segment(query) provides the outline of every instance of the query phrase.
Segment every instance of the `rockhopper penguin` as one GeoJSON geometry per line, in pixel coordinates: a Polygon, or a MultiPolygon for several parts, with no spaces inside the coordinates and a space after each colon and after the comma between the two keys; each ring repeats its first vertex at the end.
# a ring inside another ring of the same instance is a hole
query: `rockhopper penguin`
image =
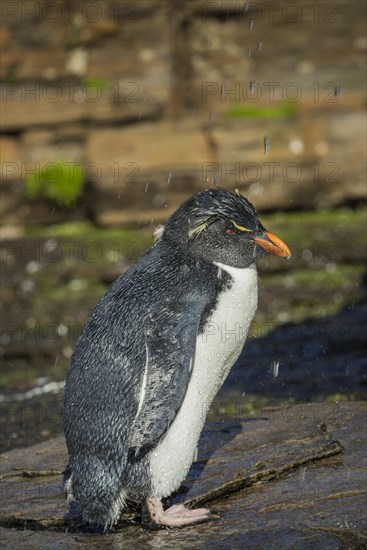
{"type": "Polygon", "coordinates": [[[198,440],[211,403],[241,351],[257,307],[257,282],[256,259],[267,253],[289,258],[290,250],[282,240],[264,229],[252,204],[240,194],[214,188],[196,194],[180,206],[169,219],[159,239],[140,259],[137,263],[115,281],[95,308],[81,334],[70,364],[65,385],[64,422],[70,461],[71,476],[66,487],[69,502],[75,499],[79,504],[84,520],[107,529],[116,523],[127,499],[143,503],[143,523],[149,528],[182,526],[211,519],[208,509],[187,509],[182,505],[175,505],[164,511],[161,501],[179,487],[195,457],[198,440]],[[234,326],[240,326],[242,339],[229,334],[234,326]]]}

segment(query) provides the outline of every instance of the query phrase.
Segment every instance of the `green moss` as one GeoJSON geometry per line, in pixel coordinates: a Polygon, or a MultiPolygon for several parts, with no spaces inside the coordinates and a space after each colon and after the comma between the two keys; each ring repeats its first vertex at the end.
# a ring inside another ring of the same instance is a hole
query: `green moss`
{"type": "Polygon", "coordinates": [[[90,222],[66,222],[68,223],[43,226],[33,226],[28,229],[28,235],[35,237],[51,237],[63,239],[76,239],[90,243],[100,241],[106,243],[124,243],[133,242],[139,245],[142,251],[153,244],[153,230],[144,228],[140,229],[127,229],[119,227],[105,228],[101,228],[94,225],[90,222]]]}
{"type": "Polygon", "coordinates": [[[272,214],[261,214],[261,220],[264,226],[275,232],[277,230],[283,233],[288,240],[292,242],[308,242],[315,239],[324,241],[329,239],[334,236],[339,237],[343,237],[346,233],[349,239],[353,239],[354,235],[359,235],[358,241],[366,235],[367,210],[363,208],[356,210],[347,208],[330,211],[282,212],[272,214]]]}
{"type": "Polygon", "coordinates": [[[308,290],[333,290],[358,285],[359,282],[364,272],[364,266],[360,265],[338,265],[335,269],[331,271],[324,269],[317,270],[305,269],[295,271],[285,274],[276,274],[271,276],[263,277],[261,281],[262,286],[269,286],[280,285],[286,288],[303,287],[308,290]]]}
{"type": "Polygon", "coordinates": [[[27,173],[25,181],[25,192],[28,197],[33,198],[41,197],[49,200],[60,207],[73,207],[82,194],[85,183],[82,166],[76,163],[59,161],[57,162],[51,162],[46,164],[37,170],[27,173]]]}
{"type": "Polygon", "coordinates": [[[297,111],[295,104],[286,102],[280,104],[270,105],[272,106],[267,105],[239,104],[233,105],[228,109],[223,112],[224,117],[229,118],[247,118],[270,119],[289,118],[295,116],[297,111]]]}
{"type": "Polygon", "coordinates": [[[341,401],[345,402],[346,401],[355,401],[356,399],[355,395],[353,394],[345,394],[338,393],[331,395],[327,396],[325,400],[328,402],[336,402],[336,403],[341,401]]]}
{"type": "Polygon", "coordinates": [[[111,83],[109,80],[103,78],[97,77],[85,77],[81,82],[82,86],[85,87],[92,87],[98,89],[96,90],[101,90],[106,89],[110,87],[111,83]]]}

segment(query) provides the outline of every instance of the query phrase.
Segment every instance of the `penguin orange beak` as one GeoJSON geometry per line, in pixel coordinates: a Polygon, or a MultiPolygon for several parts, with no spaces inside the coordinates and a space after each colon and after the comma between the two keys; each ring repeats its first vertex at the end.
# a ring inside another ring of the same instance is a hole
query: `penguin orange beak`
{"type": "Polygon", "coordinates": [[[289,259],[291,255],[291,252],[288,246],[278,237],[269,231],[265,231],[266,239],[260,237],[256,237],[252,240],[267,252],[281,257],[285,257],[289,259]]]}

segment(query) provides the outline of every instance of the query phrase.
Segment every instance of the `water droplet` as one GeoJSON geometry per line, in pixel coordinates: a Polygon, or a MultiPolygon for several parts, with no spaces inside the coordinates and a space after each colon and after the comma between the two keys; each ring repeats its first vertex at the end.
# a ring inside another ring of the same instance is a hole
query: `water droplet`
{"type": "Polygon", "coordinates": [[[67,335],[68,333],[68,328],[65,324],[61,323],[57,326],[56,331],[58,336],[62,337],[67,335]]]}
{"type": "Polygon", "coordinates": [[[221,85],[221,101],[224,102],[226,98],[226,85],[227,84],[223,83],[221,85]]]}
{"type": "Polygon", "coordinates": [[[341,85],[336,84],[334,87],[334,96],[338,98],[339,97],[341,96],[341,85]]]}
{"type": "Polygon", "coordinates": [[[270,138],[268,136],[264,136],[264,151],[265,155],[268,155],[270,150],[270,138]]]}
{"type": "Polygon", "coordinates": [[[305,480],[306,466],[301,466],[299,472],[299,481],[302,482],[305,480]]]}
{"type": "Polygon", "coordinates": [[[255,82],[253,81],[251,81],[249,87],[251,93],[254,94],[256,91],[257,90],[257,86],[255,82]]]}
{"type": "Polygon", "coordinates": [[[257,44],[257,53],[260,53],[262,51],[263,47],[263,42],[261,41],[260,40],[257,44]]]}
{"type": "Polygon", "coordinates": [[[249,29],[250,31],[253,30],[255,24],[255,20],[251,19],[249,21],[249,29]]]}
{"type": "Polygon", "coordinates": [[[279,368],[280,362],[278,361],[273,361],[271,364],[271,373],[273,377],[273,378],[277,378],[279,372],[279,368]]]}
{"type": "Polygon", "coordinates": [[[172,178],[172,174],[171,171],[168,175],[167,181],[167,185],[169,185],[171,182],[172,178]]]}

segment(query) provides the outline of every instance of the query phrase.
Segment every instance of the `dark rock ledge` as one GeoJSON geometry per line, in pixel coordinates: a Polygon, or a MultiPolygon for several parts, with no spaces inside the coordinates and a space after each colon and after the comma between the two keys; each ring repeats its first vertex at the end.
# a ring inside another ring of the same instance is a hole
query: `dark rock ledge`
{"type": "MultiPolygon", "coordinates": [[[[140,527],[139,510],[130,509],[124,514],[114,532],[102,536],[106,548],[127,548],[133,545],[140,548],[196,548],[200,540],[200,548],[263,548],[267,547],[308,549],[315,548],[364,548],[367,541],[366,516],[366,403],[310,403],[264,409],[257,418],[250,417],[241,422],[229,421],[211,424],[204,432],[201,440],[198,459],[178,493],[170,501],[183,501],[190,506],[207,505],[220,517],[215,521],[181,530],[146,533],[140,527]]],[[[1,481],[3,502],[0,523],[3,548],[80,548],[100,548],[102,541],[100,534],[83,525],[78,515],[66,514],[66,503],[62,493],[63,482],[66,476],[67,453],[63,436],[25,449],[17,449],[1,455],[1,481]]]]}

